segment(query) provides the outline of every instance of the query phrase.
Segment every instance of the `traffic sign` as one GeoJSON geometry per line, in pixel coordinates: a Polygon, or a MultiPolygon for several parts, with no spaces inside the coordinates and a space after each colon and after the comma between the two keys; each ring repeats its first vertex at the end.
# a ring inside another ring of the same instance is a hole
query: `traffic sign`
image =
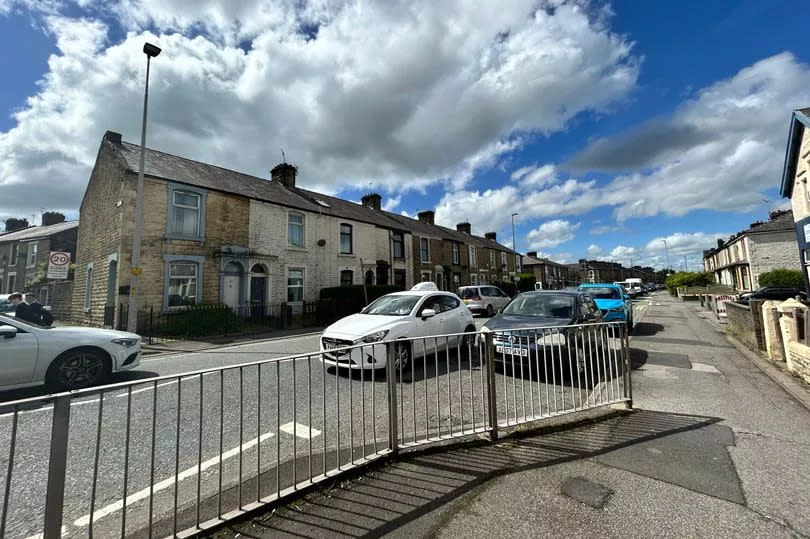
{"type": "Polygon", "coordinates": [[[47,279],[67,279],[68,275],[71,256],[69,252],[51,251],[49,257],[49,262],[47,274],[47,279]]]}

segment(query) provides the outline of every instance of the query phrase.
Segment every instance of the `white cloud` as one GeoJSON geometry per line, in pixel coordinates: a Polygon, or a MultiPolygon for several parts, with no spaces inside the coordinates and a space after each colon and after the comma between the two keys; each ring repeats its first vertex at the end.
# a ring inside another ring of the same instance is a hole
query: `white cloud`
{"type": "Polygon", "coordinates": [[[658,237],[651,240],[646,244],[646,249],[649,253],[664,254],[668,253],[670,257],[683,257],[683,255],[692,255],[702,257],[702,251],[717,246],[717,238],[727,239],[730,235],[729,233],[707,233],[699,232],[697,233],[676,233],[663,237],[658,237]]]}
{"type": "Polygon", "coordinates": [[[552,164],[539,165],[520,168],[512,173],[511,178],[520,183],[522,187],[540,187],[558,182],[556,174],[556,167],[552,164]]]}
{"type": "MultiPolygon", "coordinates": [[[[121,132],[126,140],[138,142],[145,64],[141,47],[148,39],[164,49],[152,64],[147,144],[165,151],[262,176],[278,161],[280,147],[299,168],[301,185],[330,192],[373,182],[388,194],[444,181],[461,191],[475,172],[491,166],[536,133],[548,134],[564,128],[571,118],[584,110],[602,110],[634,88],[640,66],[627,39],[611,32],[604,16],[574,2],[537,9],[535,0],[494,3],[407,1],[378,2],[301,0],[217,2],[210,0],[81,0],[85,18],[49,17],[44,22],[58,46],[36,91],[14,115],[17,125],[0,136],[0,213],[30,213],[31,206],[70,210],[78,207],[101,137],[107,129],[121,132]],[[104,21],[115,16],[128,32],[120,42],[110,42],[104,21]]],[[[4,2],[5,10],[32,4],[4,2]]]]}
{"type": "Polygon", "coordinates": [[[396,196],[390,197],[385,198],[382,207],[383,210],[391,212],[395,210],[399,205],[401,201],[401,194],[396,196]]]}
{"type": "Polygon", "coordinates": [[[622,229],[622,227],[615,225],[601,225],[588,229],[589,234],[594,235],[603,235],[612,232],[618,231],[622,229]]]}
{"type": "Polygon", "coordinates": [[[557,219],[546,222],[542,224],[528,233],[529,240],[533,249],[538,249],[554,247],[571,240],[574,239],[576,230],[581,226],[581,223],[572,223],[566,220],[557,219]]]}
{"type": "Polygon", "coordinates": [[[587,254],[592,257],[599,256],[602,252],[602,248],[599,246],[595,244],[590,244],[586,250],[587,254]]]}

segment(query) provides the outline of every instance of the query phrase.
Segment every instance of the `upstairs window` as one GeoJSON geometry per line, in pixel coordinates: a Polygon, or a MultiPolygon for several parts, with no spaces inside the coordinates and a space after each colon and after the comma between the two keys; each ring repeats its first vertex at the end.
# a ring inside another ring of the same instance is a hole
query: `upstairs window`
{"type": "Polygon", "coordinates": [[[348,224],[340,224],[340,254],[352,254],[353,250],[352,248],[353,242],[353,229],[352,225],[348,224]]]}
{"type": "Polygon", "coordinates": [[[27,267],[30,268],[34,267],[36,264],[37,254],[38,250],[38,246],[37,242],[33,242],[28,245],[27,263],[27,267]]]}
{"type": "Polygon", "coordinates": [[[393,254],[392,252],[394,258],[405,258],[404,241],[404,233],[400,232],[394,232],[392,238],[393,250],[393,254]]]}
{"type": "Polygon", "coordinates": [[[303,248],[304,246],[304,217],[302,214],[292,213],[288,213],[288,245],[292,247],[303,248]]]}
{"type": "Polygon", "coordinates": [[[452,250],[453,264],[457,264],[456,265],[460,263],[459,246],[458,244],[454,243],[452,245],[452,250]]]}
{"type": "Polygon", "coordinates": [[[472,267],[477,267],[476,250],[475,246],[470,246],[468,247],[469,259],[469,265],[472,267]]]}
{"type": "Polygon", "coordinates": [[[201,204],[202,198],[200,194],[188,191],[180,190],[173,190],[171,193],[171,213],[169,221],[169,233],[173,235],[192,237],[199,237],[201,228],[201,204]]]}
{"type": "Polygon", "coordinates": [[[429,247],[429,240],[426,238],[420,238],[420,250],[421,262],[429,262],[430,258],[429,247]]]}

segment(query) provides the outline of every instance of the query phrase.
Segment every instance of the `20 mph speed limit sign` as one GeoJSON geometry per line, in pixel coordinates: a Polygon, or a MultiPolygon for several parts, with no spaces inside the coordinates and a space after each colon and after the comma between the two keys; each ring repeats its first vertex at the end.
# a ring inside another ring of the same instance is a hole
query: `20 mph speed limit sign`
{"type": "Polygon", "coordinates": [[[47,274],[47,279],[68,279],[68,274],[70,262],[70,252],[51,251],[49,258],[49,264],[47,274]]]}

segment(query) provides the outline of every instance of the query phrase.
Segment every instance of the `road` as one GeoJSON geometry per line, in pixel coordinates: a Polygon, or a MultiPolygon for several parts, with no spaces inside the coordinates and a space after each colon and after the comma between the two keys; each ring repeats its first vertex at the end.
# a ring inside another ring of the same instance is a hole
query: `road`
{"type": "MultiPolygon", "coordinates": [[[[99,536],[143,534],[150,520],[168,534],[176,524],[168,519],[176,512],[182,513],[177,529],[195,524],[198,509],[200,522],[215,517],[220,509],[225,512],[318,475],[325,470],[361,462],[388,448],[387,382],[383,374],[370,371],[349,376],[324,367],[316,356],[257,365],[253,362],[317,351],[319,335],[303,335],[196,352],[146,357],[137,372],[121,374],[115,381],[144,379],[127,390],[114,389],[75,400],[70,408],[70,431],[63,525],[66,536],[88,536],[93,493],[93,533],[99,536]],[[193,372],[210,371],[155,382],[148,378],[193,372]]],[[[410,373],[404,372],[397,384],[400,435],[404,443],[480,431],[484,428],[486,390],[478,357],[447,347],[434,358],[416,359],[410,373]]],[[[5,536],[26,538],[42,532],[52,408],[47,404],[19,412],[5,536]]],[[[547,414],[585,403],[594,392],[586,385],[516,370],[497,374],[496,385],[500,421],[547,414]]],[[[0,413],[0,448],[10,447],[14,415],[0,413]]],[[[0,486],[5,484],[10,455],[0,450],[0,486]]],[[[636,301],[636,321],[649,302],[636,301]]],[[[22,396],[17,392],[0,396],[3,401],[22,396]]],[[[479,328],[487,319],[475,319],[479,328]]]]}

